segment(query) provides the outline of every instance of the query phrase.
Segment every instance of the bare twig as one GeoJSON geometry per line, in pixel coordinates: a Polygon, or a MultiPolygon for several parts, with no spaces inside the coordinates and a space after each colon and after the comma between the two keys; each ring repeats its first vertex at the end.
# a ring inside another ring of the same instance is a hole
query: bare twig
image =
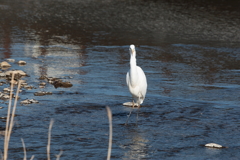
{"type": "Polygon", "coordinates": [[[109,140],[108,151],[107,160],[110,160],[111,155],[112,143],[112,114],[111,110],[107,105],[106,110],[107,108],[107,113],[109,121],[109,140]]]}
{"type": "Polygon", "coordinates": [[[51,130],[54,122],[53,119],[51,119],[49,127],[48,138],[47,152],[47,159],[50,160],[50,150],[51,136],[51,130]]]}
{"type": "Polygon", "coordinates": [[[27,157],[25,144],[23,138],[21,138],[22,143],[23,147],[24,155],[24,159],[22,160],[27,160],[27,157]]]}

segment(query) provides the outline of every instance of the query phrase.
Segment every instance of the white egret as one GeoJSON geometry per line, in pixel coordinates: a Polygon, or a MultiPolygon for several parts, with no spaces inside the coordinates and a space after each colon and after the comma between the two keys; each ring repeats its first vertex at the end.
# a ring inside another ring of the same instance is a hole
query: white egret
{"type": "MultiPolygon", "coordinates": [[[[136,102],[139,110],[140,105],[144,101],[147,90],[147,80],[144,72],[136,63],[136,53],[135,46],[131,44],[129,49],[130,51],[130,69],[127,73],[126,78],[126,82],[133,99],[132,107],[134,107],[136,102]]],[[[128,118],[129,118],[131,114],[131,112],[130,111],[128,118]]],[[[127,118],[127,120],[126,125],[128,121],[128,119],[127,118]]]]}

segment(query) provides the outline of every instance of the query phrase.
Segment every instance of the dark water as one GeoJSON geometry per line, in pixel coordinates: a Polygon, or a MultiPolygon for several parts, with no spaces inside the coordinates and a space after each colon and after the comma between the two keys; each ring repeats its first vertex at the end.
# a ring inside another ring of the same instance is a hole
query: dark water
{"type": "MultiPolygon", "coordinates": [[[[48,127],[51,117],[55,121],[52,129],[51,154],[52,159],[63,149],[62,159],[106,159],[108,144],[108,121],[105,107],[109,105],[113,114],[113,136],[112,159],[235,159],[239,159],[240,139],[240,110],[239,106],[240,92],[240,28],[240,19],[239,2],[231,1],[163,1],[143,1],[139,0],[125,1],[96,1],[92,0],[84,1],[16,1],[0,1],[0,59],[12,58],[16,60],[25,60],[28,65],[19,67],[16,63],[11,63],[13,69],[22,69],[31,77],[24,77],[29,84],[37,87],[40,82],[39,77],[43,75],[61,78],[72,83],[73,87],[55,89],[50,83],[43,89],[24,90],[20,95],[21,99],[30,98],[38,99],[40,104],[18,105],[15,125],[10,144],[9,159],[23,159],[21,137],[26,143],[28,160],[32,154],[37,159],[46,159],[46,151],[48,127]],[[125,75],[129,68],[129,56],[128,49],[130,44],[136,44],[138,65],[142,67],[147,77],[148,83],[148,89],[147,96],[139,112],[139,118],[136,126],[136,110],[132,115],[128,126],[123,126],[131,109],[121,104],[132,100],[125,83],[125,75]],[[227,147],[223,149],[215,149],[205,148],[204,144],[213,142],[227,147]],[[53,95],[36,97],[32,94],[38,91],[51,91],[53,95]]],[[[1,101],[1,116],[6,116],[8,101],[1,101]]],[[[3,150],[3,137],[1,137],[1,150],[3,150]]],[[[5,125],[3,119],[0,124],[3,129],[5,125]]]]}

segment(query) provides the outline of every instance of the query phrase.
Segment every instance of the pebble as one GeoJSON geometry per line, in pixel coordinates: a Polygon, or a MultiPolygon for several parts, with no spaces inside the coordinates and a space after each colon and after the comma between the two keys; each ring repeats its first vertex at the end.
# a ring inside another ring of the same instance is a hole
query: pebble
{"type": "Polygon", "coordinates": [[[21,60],[17,62],[19,63],[17,64],[22,65],[26,65],[26,62],[21,60]]]}
{"type": "Polygon", "coordinates": [[[216,148],[223,148],[223,146],[215,143],[209,143],[205,145],[205,147],[216,148]]]}
{"type": "Polygon", "coordinates": [[[45,86],[47,84],[44,82],[39,83],[40,86],[45,86]]]}
{"type": "Polygon", "coordinates": [[[0,73],[0,77],[5,77],[7,75],[4,73],[0,73]]]}
{"type": "Polygon", "coordinates": [[[4,61],[0,63],[1,67],[11,67],[11,66],[8,62],[4,61]]]}
{"type": "Polygon", "coordinates": [[[36,92],[35,91],[34,96],[41,96],[48,95],[52,95],[52,92],[45,92],[39,91],[41,92],[36,92]]]}
{"type": "Polygon", "coordinates": [[[12,90],[9,88],[4,88],[3,91],[6,92],[10,92],[12,90]]]}
{"type": "Polygon", "coordinates": [[[9,95],[4,94],[2,97],[2,98],[7,99],[11,98],[10,97],[9,95]]]}
{"type": "Polygon", "coordinates": [[[11,76],[14,72],[14,74],[18,74],[22,76],[26,76],[27,75],[24,71],[20,70],[11,70],[13,71],[9,71],[5,72],[6,76],[11,76]]]}
{"type": "Polygon", "coordinates": [[[21,101],[21,104],[27,104],[36,103],[40,103],[36,100],[32,99],[28,99],[21,101]]]}
{"type": "Polygon", "coordinates": [[[8,62],[15,62],[15,59],[7,59],[8,62]]]}
{"type": "MultiPolygon", "coordinates": [[[[132,107],[133,106],[133,102],[126,102],[122,104],[125,106],[132,107]]],[[[136,103],[134,103],[134,107],[138,107],[138,104],[136,103]]]]}
{"type": "Polygon", "coordinates": [[[0,135],[4,135],[3,136],[5,135],[5,131],[0,131],[0,135]]]}
{"type": "Polygon", "coordinates": [[[28,90],[30,90],[34,88],[34,87],[29,85],[25,85],[24,88],[28,90]]]}

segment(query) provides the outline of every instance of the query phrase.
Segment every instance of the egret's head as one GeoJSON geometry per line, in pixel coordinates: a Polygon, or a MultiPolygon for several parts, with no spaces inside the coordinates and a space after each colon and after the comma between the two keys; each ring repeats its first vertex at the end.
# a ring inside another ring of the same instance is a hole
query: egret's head
{"type": "Polygon", "coordinates": [[[132,46],[131,44],[129,49],[130,51],[130,55],[134,55],[135,57],[136,54],[135,47],[132,43],[132,46]]]}

